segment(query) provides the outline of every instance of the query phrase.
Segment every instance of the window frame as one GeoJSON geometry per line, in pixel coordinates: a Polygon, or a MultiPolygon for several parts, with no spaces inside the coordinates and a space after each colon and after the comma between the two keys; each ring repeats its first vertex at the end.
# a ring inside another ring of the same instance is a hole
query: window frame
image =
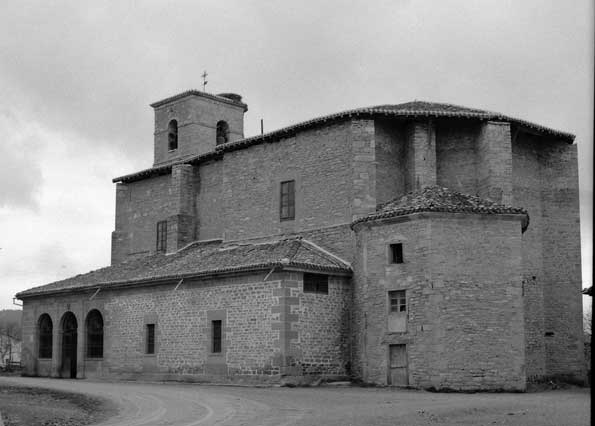
{"type": "Polygon", "coordinates": [[[399,242],[395,243],[389,243],[389,264],[401,264],[405,263],[404,258],[403,242],[399,242]]]}
{"type": "Polygon", "coordinates": [[[145,325],[145,355],[156,355],[156,323],[149,323],[145,325]]]}
{"type": "Polygon", "coordinates": [[[157,221],[156,228],[156,253],[167,253],[167,230],[168,232],[167,220],[157,221]]]}
{"type": "Polygon", "coordinates": [[[211,354],[215,354],[220,355],[223,353],[223,320],[211,320],[211,354]]]}
{"type": "Polygon", "coordinates": [[[216,145],[220,145],[229,142],[229,124],[224,120],[219,120],[216,124],[216,145]],[[220,137],[224,140],[220,142],[219,140],[220,137]]]}
{"type": "Polygon", "coordinates": [[[39,317],[38,324],[38,359],[53,359],[53,322],[49,314],[45,313],[39,317]],[[46,330],[42,330],[42,326],[47,325],[46,330]]]}
{"type": "Polygon", "coordinates": [[[302,289],[304,293],[319,294],[323,294],[328,295],[328,288],[329,276],[325,274],[305,273],[303,275],[303,284],[302,289]]]}
{"type": "Polygon", "coordinates": [[[280,221],[284,221],[295,220],[295,179],[280,182],[279,199],[279,213],[280,221]]]}
{"type": "Polygon", "coordinates": [[[388,290],[389,310],[389,314],[401,314],[405,315],[408,313],[407,294],[407,290],[388,290]]]}
{"type": "Polygon", "coordinates": [[[176,119],[171,119],[168,124],[168,137],[167,135],[168,150],[169,152],[177,150],[179,145],[178,142],[178,123],[176,119]]]}
{"type": "Polygon", "coordinates": [[[92,309],[87,315],[85,325],[86,341],[85,350],[86,358],[93,359],[99,359],[103,358],[104,348],[104,324],[103,317],[98,309],[92,309]],[[91,321],[95,320],[100,319],[100,328],[93,330],[91,328],[91,321]]]}

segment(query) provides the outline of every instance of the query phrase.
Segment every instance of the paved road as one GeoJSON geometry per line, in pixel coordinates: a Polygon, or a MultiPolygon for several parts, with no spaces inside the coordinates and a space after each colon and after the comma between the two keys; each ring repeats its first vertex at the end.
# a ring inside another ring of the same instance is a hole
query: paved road
{"type": "Polygon", "coordinates": [[[73,380],[1,377],[0,382],[86,393],[107,398],[117,403],[121,410],[119,414],[97,426],[126,426],[269,425],[328,425],[332,426],[363,425],[523,425],[583,426],[589,424],[590,400],[588,389],[581,389],[522,394],[440,394],[417,391],[377,388],[264,388],[213,386],[184,384],[116,383],[73,380]]]}

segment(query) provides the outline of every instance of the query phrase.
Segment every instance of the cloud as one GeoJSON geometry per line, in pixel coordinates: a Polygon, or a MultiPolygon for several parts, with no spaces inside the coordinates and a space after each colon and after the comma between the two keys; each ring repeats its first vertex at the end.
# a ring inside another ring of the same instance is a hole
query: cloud
{"type": "Polygon", "coordinates": [[[55,241],[51,242],[46,242],[39,246],[31,249],[31,251],[26,253],[22,253],[17,256],[10,252],[10,248],[2,247],[4,253],[0,257],[0,269],[5,277],[10,277],[15,278],[25,276],[48,274],[55,276],[67,274],[75,268],[75,263],[60,242],[55,241]]]}
{"type": "Polygon", "coordinates": [[[43,181],[40,165],[40,151],[44,143],[36,138],[33,129],[25,130],[24,124],[19,122],[14,114],[4,111],[0,111],[0,127],[3,131],[3,141],[0,145],[0,207],[10,207],[23,208],[37,211],[39,207],[38,199],[43,181]]]}
{"type": "MultiPolygon", "coordinates": [[[[245,135],[258,134],[262,117],[267,131],[339,110],[419,99],[449,102],[497,111],[576,133],[580,160],[583,229],[593,229],[588,213],[592,212],[593,70],[593,5],[591,1],[559,2],[494,0],[437,2],[336,0],[283,4],[246,0],[76,2],[64,1],[9,0],[0,2],[0,91],[4,108],[0,106],[0,216],[1,256],[11,257],[5,267],[27,259],[45,267],[14,278],[14,291],[53,280],[56,271],[80,273],[108,263],[115,197],[110,178],[151,166],[153,147],[153,114],[149,103],[191,88],[200,88],[202,70],[209,71],[208,92],[238,92],[250,107],[245,117],[245,135]],[[64,270],[58,258],[70,257],[64,270]],[[61,255],[51,259],[52,250],[61,255]]],[[[583,232],[583,247],[592,247],[590,232],[583,232]]]]}
{"type": "MultiPolygon", "coordinates": [[[[31,123],[29,127],[33,141],[43,143],[33,144],[43,180],[36,195],[37,211],[9,206],[0,207],[0,307],[10,307],[13,294],[26,289],[109,265],[111,234],[113,228],[114,200],[114,185],[111,181],[116,169],[132,169],[132,164],[115,150],[106,145],[93,146],[89,141],[76,140],[31,123]],[[81,149],[72,151],[78,142],[82,145],[81,149]],[[83,149],[87,144],[92,148],[83,149]]],[[[5,185],[5,181],[0,181],[0,193],[5,185]]]]}

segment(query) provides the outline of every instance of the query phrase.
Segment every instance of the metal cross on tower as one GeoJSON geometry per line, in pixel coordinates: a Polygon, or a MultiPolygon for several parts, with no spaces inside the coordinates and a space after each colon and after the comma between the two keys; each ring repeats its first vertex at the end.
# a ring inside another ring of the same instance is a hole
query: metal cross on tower
{"type": "Polygon", "coordinates": [[[205,70],[202,75],[203,81],[203,93],[205,90],[206,86],[208,82],[206,79],[208,75],[206,71],[207,70],[205,70]]]}

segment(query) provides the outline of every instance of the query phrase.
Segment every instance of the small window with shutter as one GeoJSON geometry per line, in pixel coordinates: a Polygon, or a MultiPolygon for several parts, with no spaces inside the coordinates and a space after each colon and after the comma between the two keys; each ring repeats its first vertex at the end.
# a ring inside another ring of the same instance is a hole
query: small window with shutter
{"type": "Polygon", "coordinates": [[[291,220],[295,219],[295,180],[281,182],[280,187],[280,220],[291,220]]]}
{"type": "Polygon", "coordinates": [[[156,242],[156,251],[161,253],[165,253],[167,249],[167,221],[160,221],[157,223],[156,242]]]}

